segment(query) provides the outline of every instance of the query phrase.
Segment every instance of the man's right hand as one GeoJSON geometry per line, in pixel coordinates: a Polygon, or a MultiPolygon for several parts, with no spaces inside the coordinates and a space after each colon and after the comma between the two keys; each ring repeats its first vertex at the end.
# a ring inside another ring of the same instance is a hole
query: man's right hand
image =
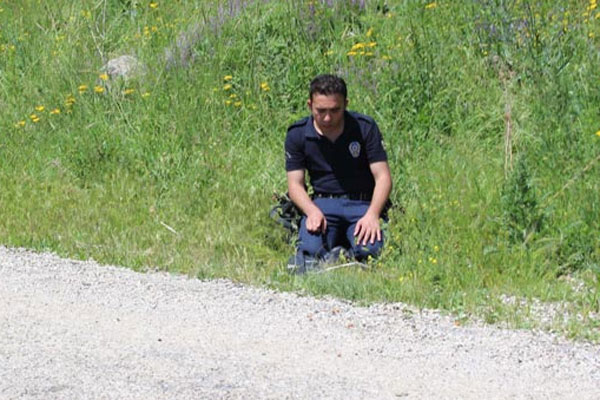
{"type": "Polygon", "coordinates": [[[287,171],[288,191],[290,198],[298,208],[300,208],[306,216],[306,227],[309,232],[314,233],[320,232],[325,233],[327,226],[327,222],[325,217],[321,210],[316,206],[310,197],[309,197],[305,187],[305,175],[304,170],[287,171]]]}
{"type": "Polygon", "coordinates": [[[327,227],[327,223],[326,219],[321,211],[317,207],[317,209],[308,214],[306,218],[306,227],[309,232],[314,233],[320,232],[325,233],[327,227]]]}

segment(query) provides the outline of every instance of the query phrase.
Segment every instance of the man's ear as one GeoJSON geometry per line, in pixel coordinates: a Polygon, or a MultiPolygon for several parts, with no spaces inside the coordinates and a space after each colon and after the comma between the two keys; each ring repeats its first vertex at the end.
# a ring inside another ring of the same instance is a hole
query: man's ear
{"type": "Polygon", "coordinates": [[[307,101],[307,105],[310,111],[311,109],[312,111],[312,99],[309,98],[307,101]]]}

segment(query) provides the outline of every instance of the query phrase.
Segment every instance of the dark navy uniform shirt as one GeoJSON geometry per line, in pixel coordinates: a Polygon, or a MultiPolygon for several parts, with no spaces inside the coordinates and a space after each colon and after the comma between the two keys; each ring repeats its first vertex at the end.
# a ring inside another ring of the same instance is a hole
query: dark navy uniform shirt
{"type": "Polygon", "coordinates": [[[344,132],[333,142],[319,134],[314,127],[312,116],[302,119],[289,127],[285,141],[286,171],[292,171],[302,169],[308,171],[311,186],[315,192],[336,194],[349,193],[365,193],[372,194],[375,185],[373,176],[370,170],[369,164],[381,161],[387,161],[387,157],[382,141],[382,137],[377,125],[372,118],[355,112],[345,111],[344,132]]]}

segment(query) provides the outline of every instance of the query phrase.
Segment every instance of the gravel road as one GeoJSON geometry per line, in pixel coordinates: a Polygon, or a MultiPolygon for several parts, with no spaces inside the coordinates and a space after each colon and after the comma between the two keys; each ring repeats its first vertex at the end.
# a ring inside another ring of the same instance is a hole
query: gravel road
{"type": "Polygon", "coordinates": [[[568,341],[539,332],[507,330],[486,326],[460,327],[434,310],[419,312],[403,304],[387,304],[363,308],[333,299],[317,299],[243,286],[227,281],[202,281],[161,273],[140,274],[127,269],[63,259],[56,256],[0,247],[0,399],[401,399],[600,399],[600,346],[568,341]]]}

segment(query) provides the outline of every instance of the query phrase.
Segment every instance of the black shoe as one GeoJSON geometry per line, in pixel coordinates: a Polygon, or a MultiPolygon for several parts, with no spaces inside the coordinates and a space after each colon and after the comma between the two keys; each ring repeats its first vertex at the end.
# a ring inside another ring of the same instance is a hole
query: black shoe
{"type": "Polygon", "coordinates": [[[298,275],[317,270],[321,268],[319,261],[314,258],[310,256],[306,256],[302,253],[297,253],[291,256],[288,261],[287,268],[288,272],[294,274],[298,275]]]}
{"type": "Polygon", "coordinates": [[[342,262],[342,263],[354,261],[355,258],[352,250],[346,248],[342,246],[336,246],[329,252],[328,252],[324,258],[324,263],[331,265],[336,264],[342,262]]]}
{"type": "Polygon", "coordinates": [[[336,246],[326,255],[321,265],[320,272],[325,272],[335,270],[340,268],[356,266],[364,270],[368,270],[368,265],[358,260],[357,259],[352,249],[348,249],[342,246],[336,246]]]}

